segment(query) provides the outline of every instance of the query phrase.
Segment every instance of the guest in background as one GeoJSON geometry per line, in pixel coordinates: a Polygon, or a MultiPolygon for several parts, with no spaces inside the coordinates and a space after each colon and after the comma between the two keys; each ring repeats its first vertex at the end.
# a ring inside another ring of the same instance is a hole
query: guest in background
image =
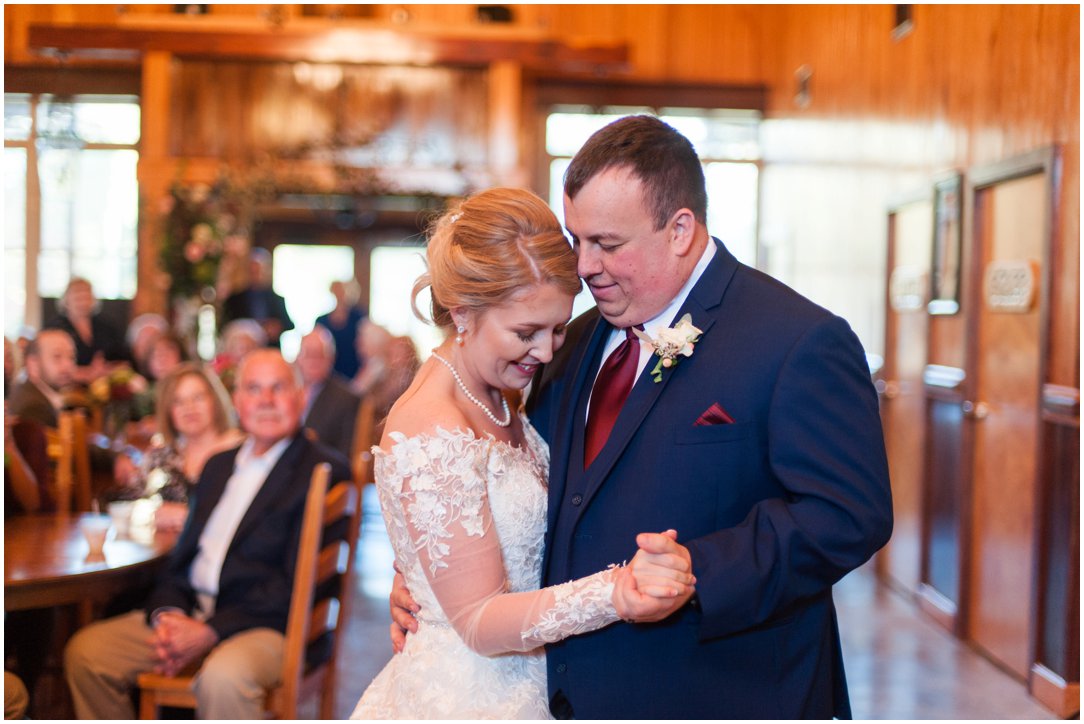
{"type": "Polygon", "coordinates": [[[75,344],[70,334],[61,329],[45,329],[27,347],[25,358],[25,377],[14,386],[8,400],[10,413],[22,419],[32,420],[46,427],[56,427],[58,423],[57,413],[63,405],[63,390],[73,383],[76,367],[76,357],[75,344]]]}
{"type": "Polygon", "coordinates": [[[243,436],[236,427],[234,412],[225,389],[219,380],[199,363],[186,362],[180,365],[163,379],[158,386],[156,419],[161,439],[145,453],[141,464],[137,469],[126,456],[129,465],[117,469],[118,481],[131,493],[123,496],[130,499],[158,494],[163,501],[156,513],[156,524],[159,529],[181,530],[187,515],[189,494],[209,457],[240,443],[243,436]]]}
{"type": "Polygon", "coordinates": [[[5,336],[4,341],[4,395],[6,399],[11,390],[12,385],[18,371],[18,364],[15,349],[15,345],[10,339],[5,336]]]}
{"type": "Polygon", "coordinates": [[[140,429],[148,434],[153,434],[155,427],[153,416],[156,409],[157,391],[158,383],[188,359],[184,341],[171,332],[164,332],[154,337],[139,359],[139,366],[150,385],[146,391],[136,396],[133,419],[140,421],[140,429]]]}
{"type": "Polygon", "coordinates": [[[295,328],[294,324],[288,314],[284,298],[272,290],[272,257],[268,250],[261,248],[255,248],[250,251],[248,286],[233,293],[225,300],[222,315],[222,322],[224,327],[234,320],[247,318],[256,320],[264,330],[269,346],[278,348],[281,332],[295,328]]]}
{"type": "Polygon", "coordinates": [[[8,720],[21,719],[25,718],[29,704],[29,696],[25,685],[19,677],[5,670],[4,675],[4,718],[8,720]]]}
{"type": "Polygon", "coordinates": [[[377,402],[376,406],[381,420],[410,385],[421,363],[419,355],[412,339],[406,335],[393,337],[388,346],[386,356],[386,371],[385,378],[379,388],[375,391],[377,402]]]}
{"type": "Polygon", "coordinates": [[[16,514],[55,510],[55,504],[49,491],[49,471],[44,430],[40,424],[29,420],[21,420],[5,413],[4,430],[4,517],[16,514]]]}
{"type": "Polygon", "coordinates": [[[285,631],[306,496],[314,466],[329,461],[334,482],[350,479],[349,465],[337,453],[301,434],[302,390],[296,372],[275,350],[259,350],[247,356],[240,366],[234,401],[247,436],[241,446],[211,457],[201,473],[193,510],[144,609],[87,625],[76,633],[65,648],[64,667],[77,717],[95,719],[133,719],[131,692],[139,673],[153,669],[172,676],[191,664],[200,667],[192,685],[199,719],[259,719],[263,715],[265,692],[279,683],[285,631]]]}
{"type": "Polygon", "coordinates": [[[359,355],[357,347],[358,326],[367,316],[366,309],[357,303],[359,294],[356,281],[351,280],[347,282],[337,281],[331,283],[330,290],[335,299],[335,306],[329,313],[317,318],[316,323],[328,329],[334,338],[335,348],[335,356],[334,371],[348,380],[354,378],[364,361],[359,355]]]}
{"type": "Polygon", "coordinates": [[[150,375],[144,364],[151,347],[156,339],[160,336],[170,332],[169,322],[163,316],[153,313],[146,313],[137,316],[129,323],[126,334],[126,341],[131,354],[131,358],[136,367],[136,371],[150,379],[150,375]]]}
{"type": "Polygon", "coordinates": [[[220,340],[220,351],[212,363],[213,369],[227,389],[232,392],[234,375],[237,366],[245,355],[252,351],[267,346],[267,336],[262,326],[253,319],[238,319],[231,322],[224,327],[220,340]]]}
{"type": "Polygon", "coordinates": [[[356,344],[359,357],[363,359],[365,363],[351,381],[351,388],[359,397],[363,397],[371,392],[383,379],[386,373],[387,355],[388,348],[393,338],[389,331],[369,319],[365,319],[360,322],[357,328],[356,344]]]}
{"type": "Polygon", "coordinates": [[[349,459],[351,452],[356,417],[360,400],[351,390],[348,382],[332,370],[336,345],[330,331],[317,324],[313,330],[302,338],[295,364],[302,378],[306,397],[303,425],[314,432],[322,443],[337,450],[349,459]]]}
{"type": "Polygon", "coordinates": [[[60,329],[68,333],[75,343],[77,367],[74,380],[85,384],[107,373],[114,363],[130,361],[130,355],[125,343],[123,334],[100,314],[100,303],[94,295],[91,283],[82,277],[72,277],[64,293],[56,303],[59,316],[46,325],[47,329],[51,328],[60,329]]]}

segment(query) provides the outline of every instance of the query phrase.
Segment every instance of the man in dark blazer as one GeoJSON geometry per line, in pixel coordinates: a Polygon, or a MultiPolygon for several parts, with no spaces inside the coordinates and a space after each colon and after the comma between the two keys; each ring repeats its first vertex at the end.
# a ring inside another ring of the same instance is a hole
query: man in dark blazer
{"type": "Polygon", "coordinates": [[[196,487],[188,518],[165,571],[147,601],[147,608],[90,625],[76,634],[65,649],[65,670],[78,718],[131,719],[134,715],[129,693],[139,673],[153,669],[171,675],[203,659],[194,683],[198,717],[217,719],[259,719],[263,711],[263,693],[277,684],[305,501],[313,468],[320,462],[331,462],[333,481],[350,477],[348,463],[332,450],[308,439],[299,427],[303,398],[296,371],[274,350],[257,350],[243,358],[233,399],[247,436],[240,447],[209,458],[196,487]]]}
{"type": "Polygon", "coordinates": [[[675,599],[672,611],[566,640],[547,647],[548,679],[553,713],[560,718],[832,718],[850,714],[831,585],[865,561],[888,540],[892,524],[889,480],[877,402],[861,345],[845,321],[756,270],[739,263],[706,229],[706,194],[702,167],[689,141],[658,119],[639,116],[622,119],[595,133],[573,160],[565,178],[565,217],[579,256],[579,270],[598,306],[574,322],[567,343],[540,382],[533,418],[551,445],[550,499],[543,586],[570,580],[632,555],[628,544],[640,531],[676,529],[679,543],[659,535],[640,535],[639,544],[655,553],[688,556],[698,581],[690,600],[675,599]],[[671,365],[657,367],[652,345],[640,342],[636,379],[596,457],[585,454],[585,426],[597,373],[631,326],[642,325],[653,339],[687,314],[700,333],[689,356],[671,356],[671,365]]]}
{"type": "Polygon", "coordinates": [[[58,329],[48,329],[41,332],[28,344],[25,355],[25,376],[15,384],[7,399],[8,413],[23,419],[32,421],[46,427],[56,427],[58,423],[57,414],[63,403],[62,391],[73,383],[76,366],[75,344],[71,336],[65,331],[58,329]]]}
{"type": "Polygon", "coordinates": [[[272,255],[267,249],[258,247],[251,250],[249,262],[249,281],[248,286],[229,295],[223,302],[222,320],[220,325],[223,329],[233,320],[250,318],[256,320],[267,334],[268,346],[279,348],[281,333],[294,328],[294,324],[288,313],[284,298],[272,289],[272,255]]]}
{"type": "Polygon", "coordinates": [[[355,425],[360,399],[351,389],[348,382],[333,371],[336,353],[334,339],[330,331],[321,325],[316,325],[311,332],[302,338],[295,364],[301,376],[306,396],[306,408],[303,417],[303,425],[314,432],[320,441],[342,453],[347,459],[351,456],[355,425]]]}

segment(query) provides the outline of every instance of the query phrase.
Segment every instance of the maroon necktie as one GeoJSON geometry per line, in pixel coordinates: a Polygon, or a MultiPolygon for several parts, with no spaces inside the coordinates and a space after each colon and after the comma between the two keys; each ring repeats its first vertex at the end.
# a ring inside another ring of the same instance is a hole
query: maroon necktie
{"type": "Polygon", "coordinates": [[[594,384],[586,426],[584,453],[584,467],[588,468],[605,444],[635,379],[639,356],[639,341],[631,328],[625,328],[626,338],[606,360],[594,384]]]}

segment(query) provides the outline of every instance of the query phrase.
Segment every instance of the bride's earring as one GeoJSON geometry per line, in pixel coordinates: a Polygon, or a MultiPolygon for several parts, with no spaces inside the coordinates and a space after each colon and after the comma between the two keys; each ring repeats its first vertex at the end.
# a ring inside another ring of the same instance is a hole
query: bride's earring
{"type": "Polygon", "coordinates": [[[462,335],[467,331],[463,325],[458,325],[456,329],[458,335],[454,338],[457,345],[461,346],[465,343],[462,335]]]}

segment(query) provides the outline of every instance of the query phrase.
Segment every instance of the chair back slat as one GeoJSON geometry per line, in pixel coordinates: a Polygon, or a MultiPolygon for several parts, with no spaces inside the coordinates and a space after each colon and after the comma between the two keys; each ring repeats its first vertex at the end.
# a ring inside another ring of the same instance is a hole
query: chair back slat
{"type": "Polygon", "coordinates": [[[343,575],[348,571],[349,545],[344,541],[337,541],[321,549],[317,567],[316,581],[318,585],[322,584],[339,575],[343,575]]]}
{"type": "Polygon", "coordinates": [[[312,611],[309,623],[309,629],[306,644],[311,644],[326,634],[336,630],[338,623],[338,618],[341,608],[338,598],[325,598],[315,605],[312,611]]]}

